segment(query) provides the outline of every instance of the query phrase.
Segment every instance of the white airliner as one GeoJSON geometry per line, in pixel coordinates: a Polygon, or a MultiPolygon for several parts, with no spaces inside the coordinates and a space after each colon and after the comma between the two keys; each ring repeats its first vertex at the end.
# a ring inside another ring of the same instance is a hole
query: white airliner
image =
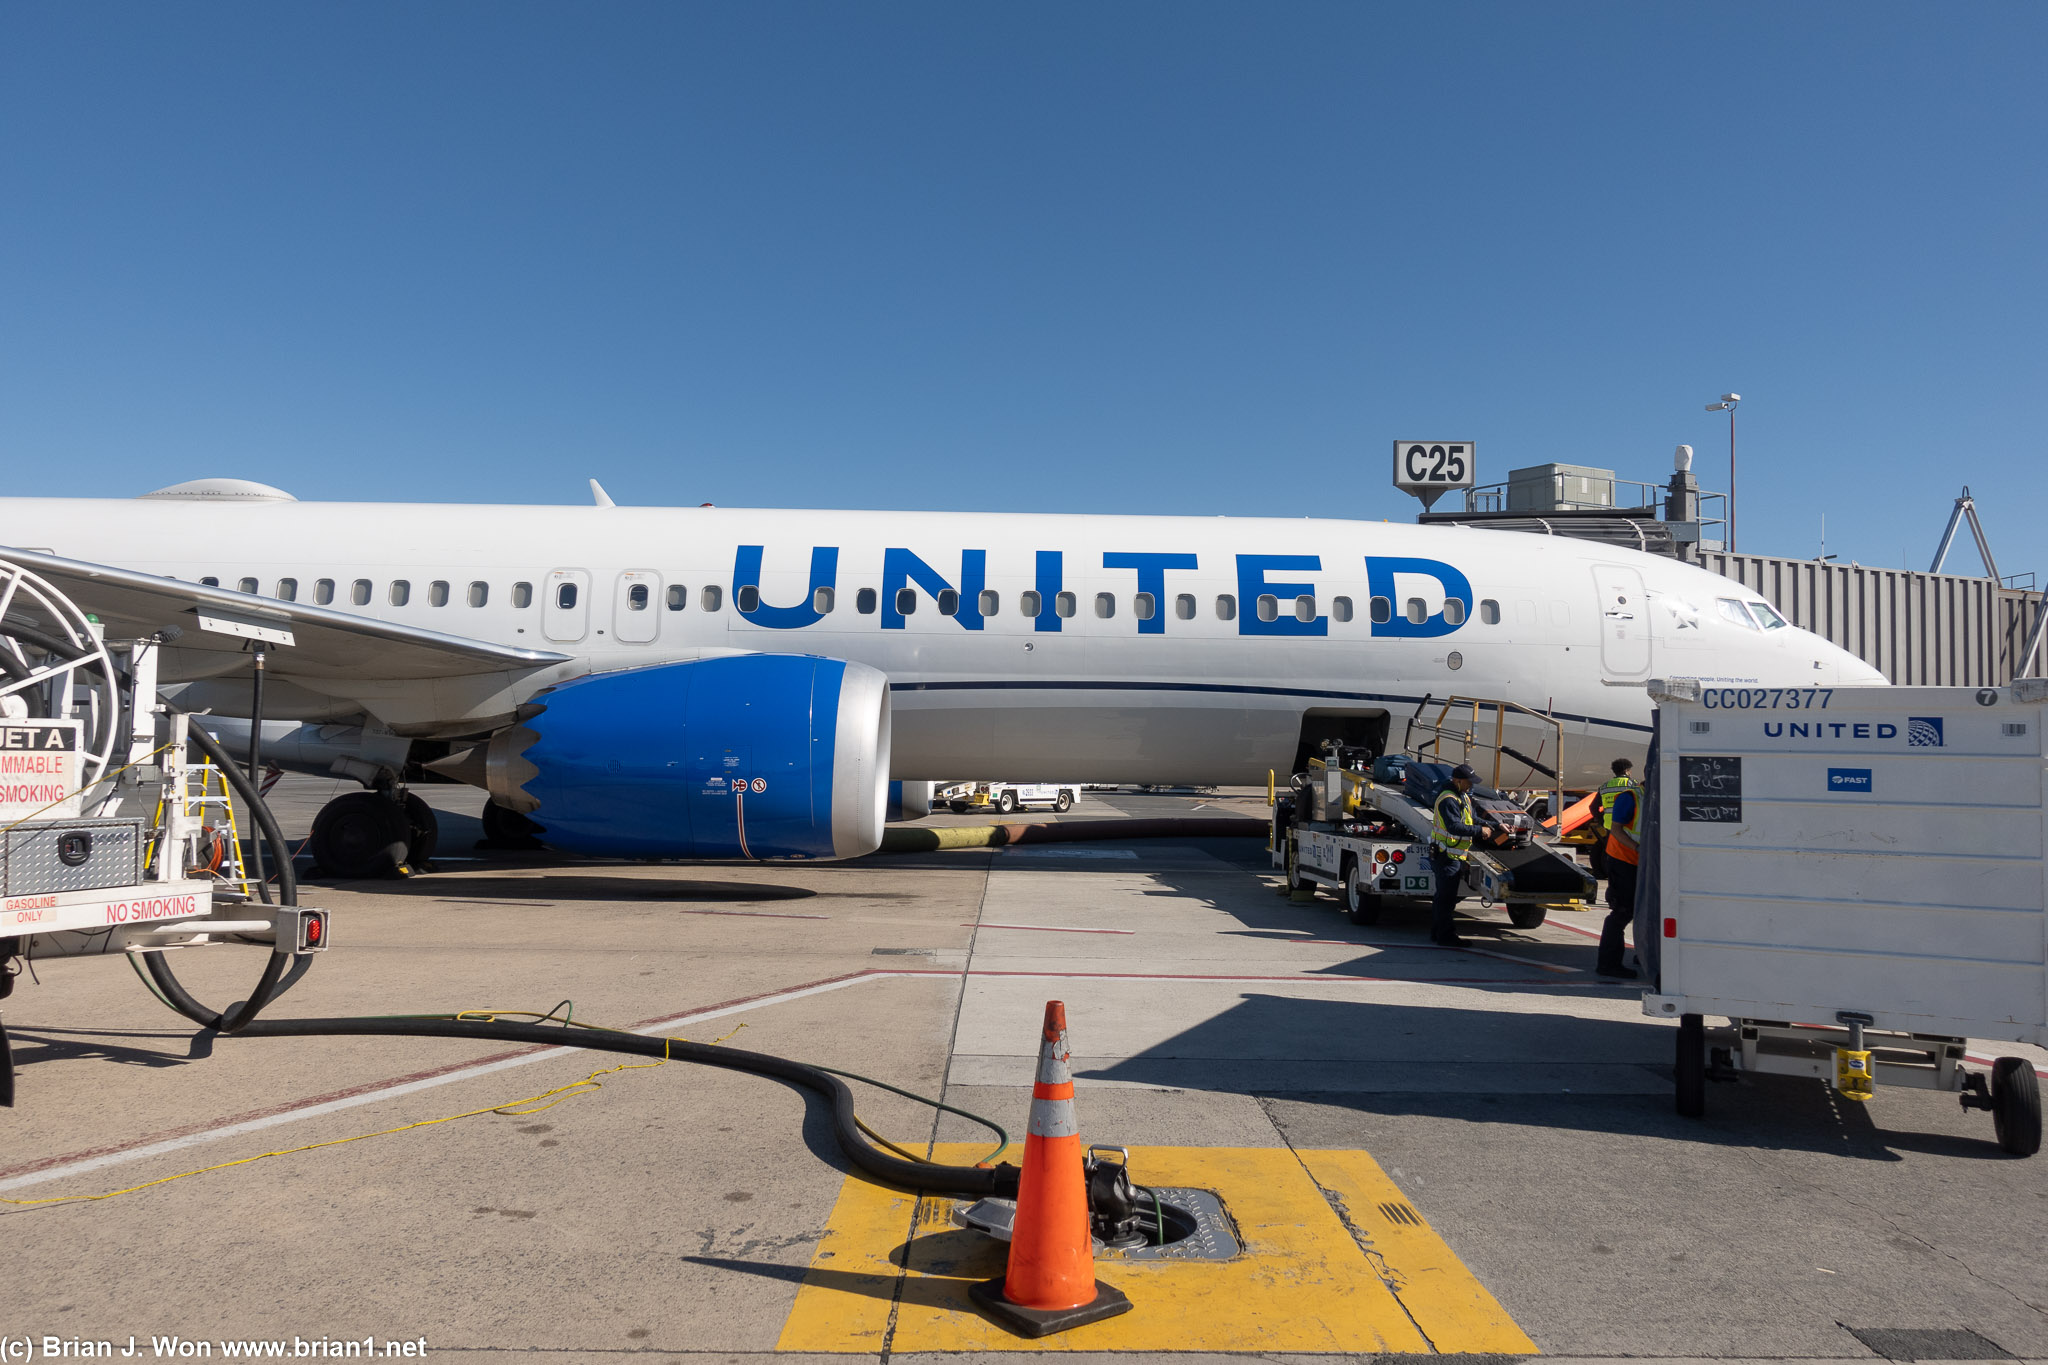
{"type": "MultiPolygon", "coordinates": [[[[495,811],[528,814],[552,845],[595,853],[677,857],[848,857],[878,844],[887,783],[983,776],[1075,782],[1248,783],[1289,772],[1323,738],[1382,746],[1424,697],[1506,698],[1563,722],[1567,783],[1594,786],[1615,755],[1642,755],[1648,733],[1647,677],[1698,677],[1738,707],[1825,708],[1832,688],[1885,682],[1875,668],[1784,619],[1748,588],[1693,566],[1577,540],[1464,528],[1331,520],[614,507],[565,507],[303,502],[259,483],[209,478],[132,499],[0,499],[12,559],[56,582],[121,637],[180,627],[161,660],[190,709],[248,715],[251,639],[267,633],[265,717],[316,723],[314,751],[366,785],[398,798],[409,759],[489,789],[495,811]]],[[[404,806],[360,791],[328,808],[315,854],[335,869],[405,850],[404,806]]],[[[1555,766],[1552,733],[1509,719],[1509,745],[1555,766]]]]}

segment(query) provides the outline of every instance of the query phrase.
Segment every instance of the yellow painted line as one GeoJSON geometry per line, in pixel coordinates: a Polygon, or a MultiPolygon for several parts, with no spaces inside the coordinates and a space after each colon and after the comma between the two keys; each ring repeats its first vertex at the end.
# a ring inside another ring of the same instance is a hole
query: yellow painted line
{"type": "Polygon", "coordinates": [[[1355,1150],[1303,1150],[1298,1154],[1318,1183],[1344,1208],[1346,1215],[1383,1264],[1390,1288],[1438,1353],[1536,1354],[1536,1346],[1420,1214],[1405,1195],[1366,1152],[1355,1150]]]}
{"type": "Polygon", "coordinates": [[[842,1187],[799,1294],[797,1308],[788,1319],[778,1345],[779,1350],[881,1352],[901,1269],[889,1259],[890,1251],[906,1240],[918,1199],[850,1176],[842,1187]]]}
{"type": "MultiPolygon", "coordinates": [[[[1037,1342],[1013,1336],[976,1312],[967,1296],[968,1285],[1002,1273],[1004,1246],[950,1223],[951,1200],[914,1198],[849,1177],[777,1344],[782,1351],[873,1352],[881,1347],[893,1295],[899,1299],[890,1351],[1157,1351],[1166,1350],[1427,1353],[1477,1349],[1535,1351],[1510,1321],[1474,1318],[1485,1330],[1466,1330],[1426,1292],[1419,1295],[1442,1322],[1419,1330],[1403,1297],[1410,1283],[1436,1283],[1456,1262],[1439,1241],[1402,1243],[1435,1258],[1395,1277],[1385,1271],[1388,1251],[1362,1249],[1296,1154],[1285,1149],[1148,1148],[1132,1151],[1133,1168],[1143,1183],[1216,1190],[1237,1223],[1244,1253],[1230,1262],[1098,1260],[1098,1277],[1126,1292],[1137,1306],[1130,1313],[1037,1342]],[[1513,1347],[1466,1345],[1513,1339],[1513,1347]]],[[[1331,1160],[1326,1180],[1351,1191],[1364,1189],[1353,1165],[1331,1160]]],[[[982,1150],[970,1145],[944,1145],[932,1154],[939,1161],[972,1161],[982,1150]]]]}

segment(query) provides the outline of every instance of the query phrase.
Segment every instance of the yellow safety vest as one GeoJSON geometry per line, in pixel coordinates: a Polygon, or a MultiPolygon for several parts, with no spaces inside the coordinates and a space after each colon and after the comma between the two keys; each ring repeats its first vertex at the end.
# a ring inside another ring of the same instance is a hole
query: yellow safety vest
{"type": "Polygon", "coordinates": [[[1474,843],[1469,837],[1455,836],[1450,833],[1445,820],[1444,808],[1446,800],[1458,802],[1458,817],[1464,825],[1470,826],[1476,823],[1473,808],[1468,794],[1461,793],[1453,786],[1446,786],[1435,801],[1432,844],[1443,851],[1452,861],[1463,862],[1474,843]]]}
{"type": "Polygon", "coordinates": [[[1632,778],[1625,776],[1617,776],[1602,785],[1598,794],[1598,808],[1603,832],[1612,829],[1612,808],[1620,792],[1636,787],[1637,783],[1632,778]]]}

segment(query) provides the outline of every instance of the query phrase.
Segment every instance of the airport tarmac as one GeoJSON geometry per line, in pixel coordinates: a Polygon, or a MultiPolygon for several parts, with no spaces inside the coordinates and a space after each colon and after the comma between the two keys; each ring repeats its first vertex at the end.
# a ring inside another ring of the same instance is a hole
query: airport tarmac
{"type": "MultiPolygon", "coordinates": [[[[437,1040],[197,1038],[117,961],[51,961],[3,1003],[18,1062],[18,1107],[0,1121],[0,1199],[94,1195],[283,1149],[327,1144],[89,1202],[1,1206],[0,1342],[96,1342],[221,1341],[425,1341],[428,1355],[600,1361],[1142,1353],[1168,1359],[1398,1355],[1803,1359],[2048,1358],[2048,1160],[2004,1157],[1984,1116],[1930,1092],[1888,1090],[1859,1107],[1815,1082],[1766,1077],[1711,1087],[1704,1121],[1677,1118],[1671,1100],[1672,1025],[1641,1016],[1635,991],[1593,977],[1591,912],[1519,932],[1495,911],[1470,924],[1472,951],[1430,946],[1421,909],[1350,927],[1327,897],[1305,906],[1279,894],[1258,840],[1200,838],[964,850],[819,865],[657,867],[474,850],[476,792],[425,787],[444,818],[438,870],[405,882],[307,886],[302,899],[333,911],[333,947],[271,1013],[316,1016],[550,1008],[573,999],[576,1018],[744,1047],[856,1071],[993,1118],[1022,1140],[1043,1003],[1067,1002],[1084,1140],[1130,1146],[1137,1180],[1219,1189],[1246,1242],[1238,1261],[1205,1266],[1104,1261],[1098,1269],[1137,1303],[1130,1315],[1036,1344],[1007,1338],[965,1307],[964,1284],[999,1269],[1001,1256],[946,1222],[947,1209],[850,1178],[820,1104],[767,1079],[677,1064],[610,1070],[626,1058],[437,1040]]],[[[864,1119],[902,1145],[968,1161],[991,1147],[978,1126],[883,1091],[856,1086],[864,1119]]],[[[1068,818],[1263,812],[1263,797],[1090,792],[1068,818]]],[[[222,1004],[253,981],[260,953],[228,948],[179,954],[176,967],[201,999],[222,1004]]],[[[303,830],[334,784],[287,778],[274,801],[288,830],[303,830]]]]}

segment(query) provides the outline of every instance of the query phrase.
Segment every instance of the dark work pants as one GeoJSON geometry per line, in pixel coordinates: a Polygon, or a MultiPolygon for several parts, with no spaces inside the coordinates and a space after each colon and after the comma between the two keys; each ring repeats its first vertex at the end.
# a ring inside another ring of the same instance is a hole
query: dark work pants
{"type": "Polygon", "coordinates": [[[1432,907],[1430,938],[1439,943],[1456,935],[1454,916],[1455,908],[1463,894],[1464,863],[1446,859],[1433,850],[1430,857],[1432,871],[1435,876],[1435,889],[1432,907]]]}
{"type": "Polygon", "coordinates": [[[1608,877],[1607,904],[1611,907],[1603,924],[1597,961],[1598,969],[1624,966],[1625,936],[1633,921],[1638,869],[1636,865],[1611,857],[1607,861],[1608,877]]]}
{"type": "Polygon", "coordinates": [[[1608,877],[1608,860],[1605,850],[1606,835],[1602,833],[1599,839],[1589,850],[1589,858],[1590,866],[1596,878],[1604,880],[1608,877]]]}

